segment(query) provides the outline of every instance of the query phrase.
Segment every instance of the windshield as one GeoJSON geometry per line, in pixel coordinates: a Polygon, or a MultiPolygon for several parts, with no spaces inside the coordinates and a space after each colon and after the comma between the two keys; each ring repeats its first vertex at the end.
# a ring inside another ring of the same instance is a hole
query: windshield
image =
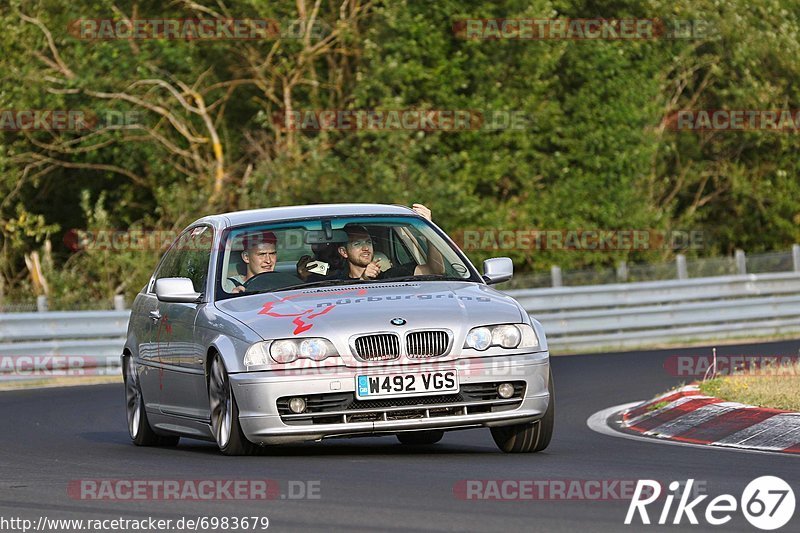
{"type": "Polygon", "coordinates": [[[224,241],[217,285],[218,298],[228,298],[240,295],[318,286],[405,280],[430,281],[443,280],[480,281],[480,277],[459,251],[446,242],[435,229],[422,219],[415,217],[362,217],[310,219],[274,224],[262,224],[238,227],[228,231],[224,241]]]}

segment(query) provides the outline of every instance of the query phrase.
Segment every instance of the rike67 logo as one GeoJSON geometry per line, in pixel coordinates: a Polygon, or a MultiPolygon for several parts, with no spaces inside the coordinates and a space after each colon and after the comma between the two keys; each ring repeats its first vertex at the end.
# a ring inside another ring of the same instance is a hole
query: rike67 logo
{"type": "MultiPolygon", "coordinates": [[[[700,505],[709,495],[699,495],[690,500],[694,479],[688,479],[685,485],[676,481],[671,482],[656,523],[660,525],[672,524],[679,525],[684,518],[692,525],[699,525],[698,516],[704,519],[706,523],[715,526],[720,526],[728,523],[739,508],[751,525],[762,530],[775,530],[787,524],[792,518],[795,508],[795,496],[791,486],[782,479],[774,476],[762,476],[752,481],[747,485],[738,501],[733,495],[725,494],[719,495],[707,502],[704,513],[700,511],[700,505]],[[673,504],[676,497],[678,501],[673,513],[673,504]],[[677,491],[684,485],[683,491],[678,495],[677,491]]],[[[638,480],[624,523],[629,525],[635,522],[637,515],[642,524],[651,525],[651,518],[648,512],[648,506],[661,499],[662,488],[660,482],[653,480],[638,480]]]]}

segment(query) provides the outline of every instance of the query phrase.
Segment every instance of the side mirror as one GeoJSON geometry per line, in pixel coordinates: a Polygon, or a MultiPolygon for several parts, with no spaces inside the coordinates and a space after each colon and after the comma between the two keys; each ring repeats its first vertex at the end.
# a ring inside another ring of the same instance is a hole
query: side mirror
{"type": "Polygon", "coordinates": [[[495,284],[504,282],[510,280],[513,275],[513,263],[511,259],[506,257],[499,257],[497,258],[491,258],[484,261],[483,266],[484,273],[483,276],[484,281],[488,284],[495,284]]]}
{"type": "Polygon", "coordinates": [[[194,291],[193,282],[188,278],[161,278],[156,281],[155,288],[157,299],[163,302],[190,303],[196,303],[203,294],[194,291]]]}

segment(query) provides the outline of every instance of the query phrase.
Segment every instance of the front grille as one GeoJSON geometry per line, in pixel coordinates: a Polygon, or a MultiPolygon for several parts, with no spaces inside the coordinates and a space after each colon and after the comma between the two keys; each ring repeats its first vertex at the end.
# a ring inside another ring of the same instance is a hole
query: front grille
{"type": "Polygon", "coordinates": [[[449,342],[449,336],[446,331],[433,330],[429,331],[418,331],[409,333],[406,338],[406,344],[407,354],[409,358],[424,358],[441,356],[445,354],[448,348],[449,342]]]}
{"type": "Polygon", "coordinates": [[[466,399],[460,394],[455,394],[451,395],[435,395],[406,398],[397,398],[378,400],[361,400],[355,401],[347,405],[347,409],[378,409],[407,406],[428,405],[437,404],[462,402],[466,399]]]}
{"type": "Polygon", "coordinates": [[[277,408],[283,422],[290,425],[304,425],[396,420],[416,418],[428,418],[496,412],[517,408],[521,404],[525,391],[525,381],[514,381],[514,393],[510,399],[500,399],[496,389],[500,382],[494,382],[462,384],[459,393],[447,395],[435,395],[366,400],[356,400],[354,393],[326,393],[302,396],[307,402],[306,412],[299,414],[292,414],[288,407],[289,397],[284,397],[277,400],[277,408]]]}
{"type": "Polygon", "coordinates": [[[366,361],[381,361],[395,359],[400,355],[400,344],[398,336],[394,334],[388,333],[384,334],[367,335],[356,338],[355,343],[355,351],[359,358],[366,361]]]}

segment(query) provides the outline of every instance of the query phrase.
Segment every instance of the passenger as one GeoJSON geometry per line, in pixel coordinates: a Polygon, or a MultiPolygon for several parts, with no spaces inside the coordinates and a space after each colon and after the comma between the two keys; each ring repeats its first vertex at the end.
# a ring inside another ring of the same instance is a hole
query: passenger
{"type": "Polygon", "coordinates": [[[384,272],[392,268],[393,264],[385,253],[378,251],[374,251],[373,256],[373,261],[379,265],[381,272],[384,272]]]}
{"type": "Polygon", "coordinates": [[[256,275],[266,272],[273,272],[277,262],[277,237],[273,232],[266,231],[244,235],[242,242],[244,250],[240,254],[246,266],[246,273],[228,277],[223,284],[223,289],[230,293],[240,293],[245,291],[244,283],[256,275]]]}
{"type": "MultiPolygon", "coordinates": [[[[435,247],[429,247],[427,262],[421,266],[412,262],[408,264],[395,266],[391,265],[384,271],[381,267],[382,260],[375,258],[372,239],[368,231],[363,225],[349,224],[343,227],[348,236],[348,242],[343,246],[338,247],[339,253],[347,262],[344,269],[332,274],[341,279],[360,279],[364,280],[381,279],[411,275],[444,274],[444,267],[442,255],[435,247]]],[[[431,211],[422,204],[413,204],[412,209],[427,220],[431,221],[431,211]]]]}
{"type": "Polygon", "coordinates": [[[338,248],[344,244],[339,242],[313,244],[311,247],[315,256],[305,255],[300,258],[297,264],[297,275],[305,282],[311,282],[320,281],[326,279],[331,272],[337,271],[342,269],[344,265],[344,259],[338,254],[338,248]],[[328,267],[326,274],[322,274],[309,271],[309,264],[313,267],[316,262],[326,263],[328,267]]]}

